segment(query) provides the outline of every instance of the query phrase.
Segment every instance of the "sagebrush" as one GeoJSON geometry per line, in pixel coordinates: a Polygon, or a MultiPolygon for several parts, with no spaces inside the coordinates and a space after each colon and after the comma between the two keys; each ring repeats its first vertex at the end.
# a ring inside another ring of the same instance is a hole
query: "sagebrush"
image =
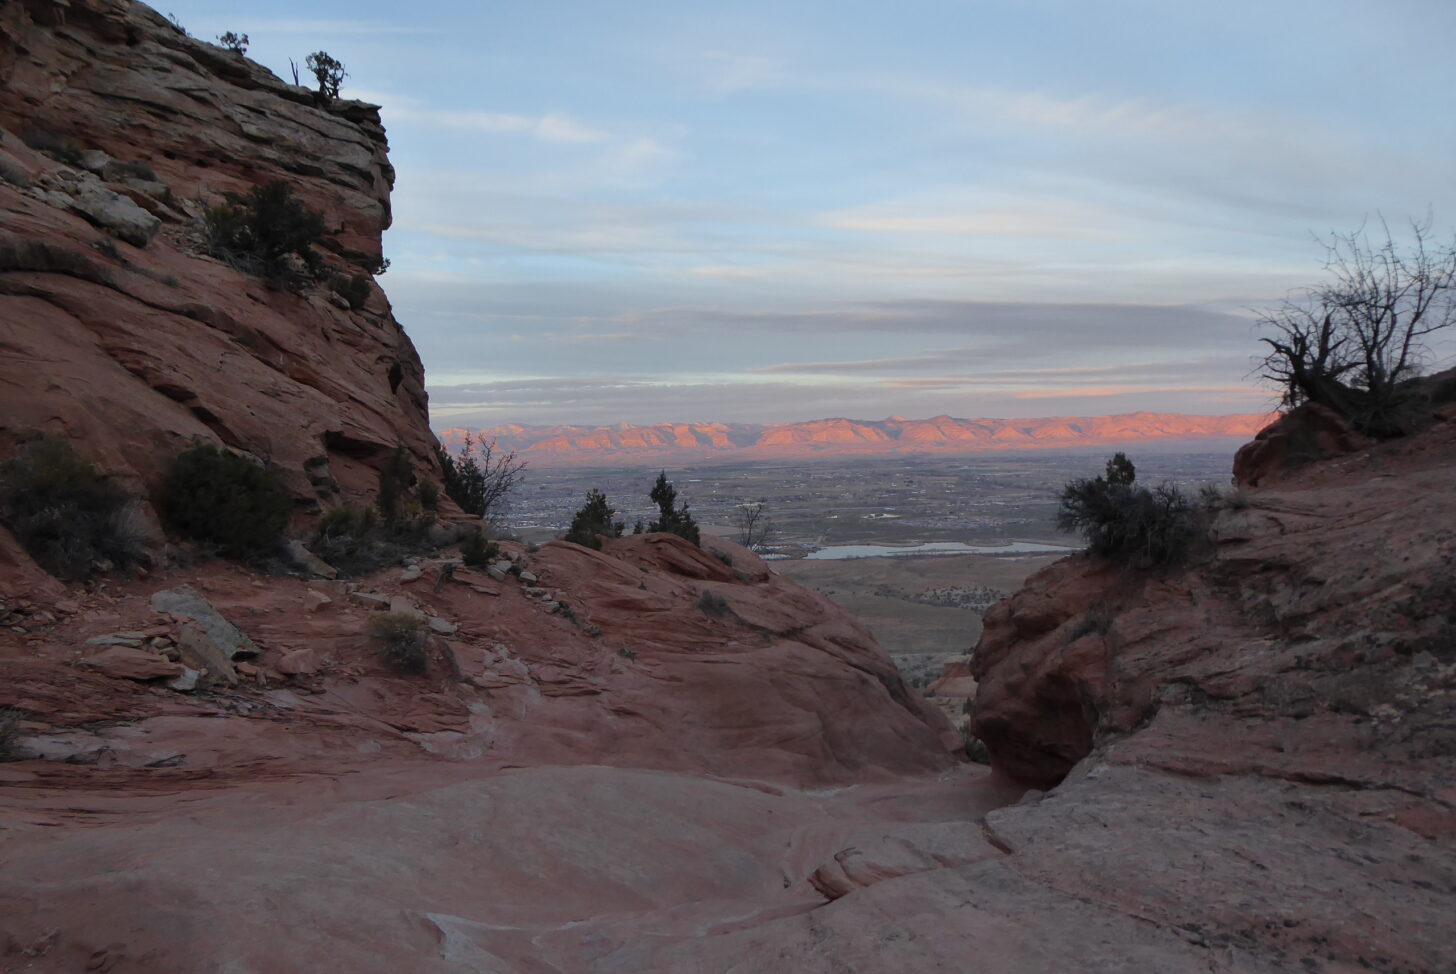
{"type": "Polygon", "coordinates": [[[247,559],[271,554],[278,548],[292,513],[292,500],[276,472],[255,461],[209,444],[199,444],[178,455],[170,466],[162,486],[161,509],[169,528],[181,535],[217,547],[220,553],[229,557],[247,559]]]}
{"type": "Polygon", "coordinates": [[[425,553],[436,547],[430,536],[434,518],[428,515],[404,518],[391,522],[383,521],[377,516],[373,507],[358,507],[346,504],[331,510],[320,519],[310,546],[312,552],[346,576],[357,576],[369,574],[399,562],[407,556],[425,553]]]}
{"type": "Polygon", "coordinates": [[[400,672],[415,674],[425,673],[429,664],[426,648],[427,636],[422,621],[411,613],[377,613],[371,617],[367,625],[368,636],[375,645],[383,661],[392,668],[400,672]]]}
{"type": "Polygon", "coordinates": [[[326,229],[322,215],[306,206],[293,195],[293,190],[286,182],[275,180],[256,187],[246,194],[226,193],[224,203],[206,210],[203,221],[209,252],[242,271],[264,277],[270,285],[283,289],[298,290],[315,278],[322,267],[322,259],[313,247],[325,237],[326,229]]]}
{"type": "Polygon", "coordinates": [[[50,574],[67,581],[81,581],[95,573],[144,561],[143,535],[136,525],[136,501],[62,439],[44,436],[23,445],[16,456],[0,465],[0,519],[34,560],[50,574]]]}

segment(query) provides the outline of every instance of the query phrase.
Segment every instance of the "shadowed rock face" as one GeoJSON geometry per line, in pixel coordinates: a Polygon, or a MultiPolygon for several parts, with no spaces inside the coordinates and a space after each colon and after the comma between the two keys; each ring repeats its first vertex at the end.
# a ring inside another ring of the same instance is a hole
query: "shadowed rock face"
{"type": "Polygon", "coordinates": [[[1036,805],[993,812],[986,821],[1027,874],[1244,953],[1287,964],[1307,955],[1318,969],[1442,970],[1453,964],[1450,898],[1456,873],[1456,723],[1456,423],[1445,421],[1412,438],[1358,450],[1280,473],[1276,484],[1225,504],[1212,520],[1213,550],[1199,565],[1162,576],[1125,572],[1083,557],[1066,558],[1032,577],[1023,591],[991,610],[971,668],[979,681],[973,725],[1000,769],[1040,788],[1062,783],[1036,805]]]}
{"type": "Polygon", "coordinates": [[[305,512],[373,488],[378,461],[399,442],[412,452],[417,472],[434,470],[421,364],[376,284],[354,312],[324,284],[299,294],[277,291],[201,253],[200,214],[228,193],[281,179],[334,230],[321,247],[330,272],[349,277],[378,261],[393,174],[375,107],[355,102],[317,103],[310,92],[284,84],[258,65],[181,34],[151,9],[119,0],[58,4],[45,0],[14,0],[0,7],[0,173],[0,253],[0,456],[9,454],[17,439],[37,429],[64,437],[139,494],[154,489],[168,460],[196,438],[226,445],[274,464],[305,512]],[[25,145],[39,134],[82,151],[61,163],[25,145]],[[150,237],[105,216],[97,201],[155,223],[150,237]]]}

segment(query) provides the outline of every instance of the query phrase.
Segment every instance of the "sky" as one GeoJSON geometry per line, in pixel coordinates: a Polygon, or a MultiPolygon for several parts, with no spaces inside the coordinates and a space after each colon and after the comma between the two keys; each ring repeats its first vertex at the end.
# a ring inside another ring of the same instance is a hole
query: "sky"
{"type": "Polygon", "coordinates": [[[179,0],[160,7],[205,40],[227,29],[251,35],[250,56],[277,72],[323,48],[349,69],[342,95],[380,103],[398,175],[383,284],[425,364],[434,426],[796,421],[827,417],[1088,415],[1152,410],[1209,414],[1264,411],[1277,397],[1256,379],[1257,312],[1324,278],[1322,238],[1383,220],[1396,229],[1429,215],[1439,231],[1456,226],[1456,5],[1447,0],[1008,0],[567,2],[494,3],[261,0],[245,5],[179,0]]]}

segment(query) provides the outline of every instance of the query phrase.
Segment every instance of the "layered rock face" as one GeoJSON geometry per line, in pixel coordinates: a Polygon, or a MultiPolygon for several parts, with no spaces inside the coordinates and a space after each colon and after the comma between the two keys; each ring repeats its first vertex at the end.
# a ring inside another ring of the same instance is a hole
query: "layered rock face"
{"type": "Polygon", "coordinates": [[[187,37],[151,9],[121,0],[14,0],[0,7],[0,456],[36,430],[62,436],[140,495],[154,489],[169,459],[198,438],[252,454],[281,471],[303,515],[373,488],[377,462],[398,443],[409,448],[420,471],[434,468],[420,361],[375,283],[357,311],[322,283],[298,293],[279,291],[204,254],[199,221],[205,207],[271,180],[285,180],[303,204],[322,213],[330,232],[320,245],[330,274],[348,278],[378,263],[392,177],[384,134],[374,107],[355,102],[320,102],[244,58],[187,37]]]}
{"type": "MultiPolygon", "coordinates": [[[[1263,446],[1264,465],[1244,462],[1267,486],[1227,500],[1213,518],[1211,547],[1188,569],[1158,576],[1126,571],[1082,558],[1064,559],[1034,576],[1022,592],[991,610],[972,666],[979,683],[973,726],[1001,770],[1043,788],[1062,782],[1037,804],[994,812],[987,825],[1012,850],[1025,876],[1220,949],[1233,969],[1448,970],[1456,963],[1451,898],[1456,886],[1456,425],[1448,420],[1415,437],[1379,445],[1350,441],[1355,451],[1290,470],[1263,446]]],[[[1258,441],[1278,444],[1298,418],[1258,441]]],[[[1340,439],[1330,432],[1322,448],[1338,454],[1340,439]]]]}

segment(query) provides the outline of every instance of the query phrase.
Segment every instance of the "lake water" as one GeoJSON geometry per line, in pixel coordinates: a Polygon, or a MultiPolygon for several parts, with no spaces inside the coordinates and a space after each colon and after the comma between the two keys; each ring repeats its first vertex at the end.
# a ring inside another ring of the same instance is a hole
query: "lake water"
{"type": "Polygon", "coordinates": [[[839,560],[857,558],[964,554],[997,555],[1066,554],[1079,550],[1079,548],[1043,543],[1018,541],[1000,545],[975,545],[958,542],[934,542],[915,545],[897,546],[864,544],[856,545],[827,546],[808,553],[805,558],[809,560],[839,560]]]}

